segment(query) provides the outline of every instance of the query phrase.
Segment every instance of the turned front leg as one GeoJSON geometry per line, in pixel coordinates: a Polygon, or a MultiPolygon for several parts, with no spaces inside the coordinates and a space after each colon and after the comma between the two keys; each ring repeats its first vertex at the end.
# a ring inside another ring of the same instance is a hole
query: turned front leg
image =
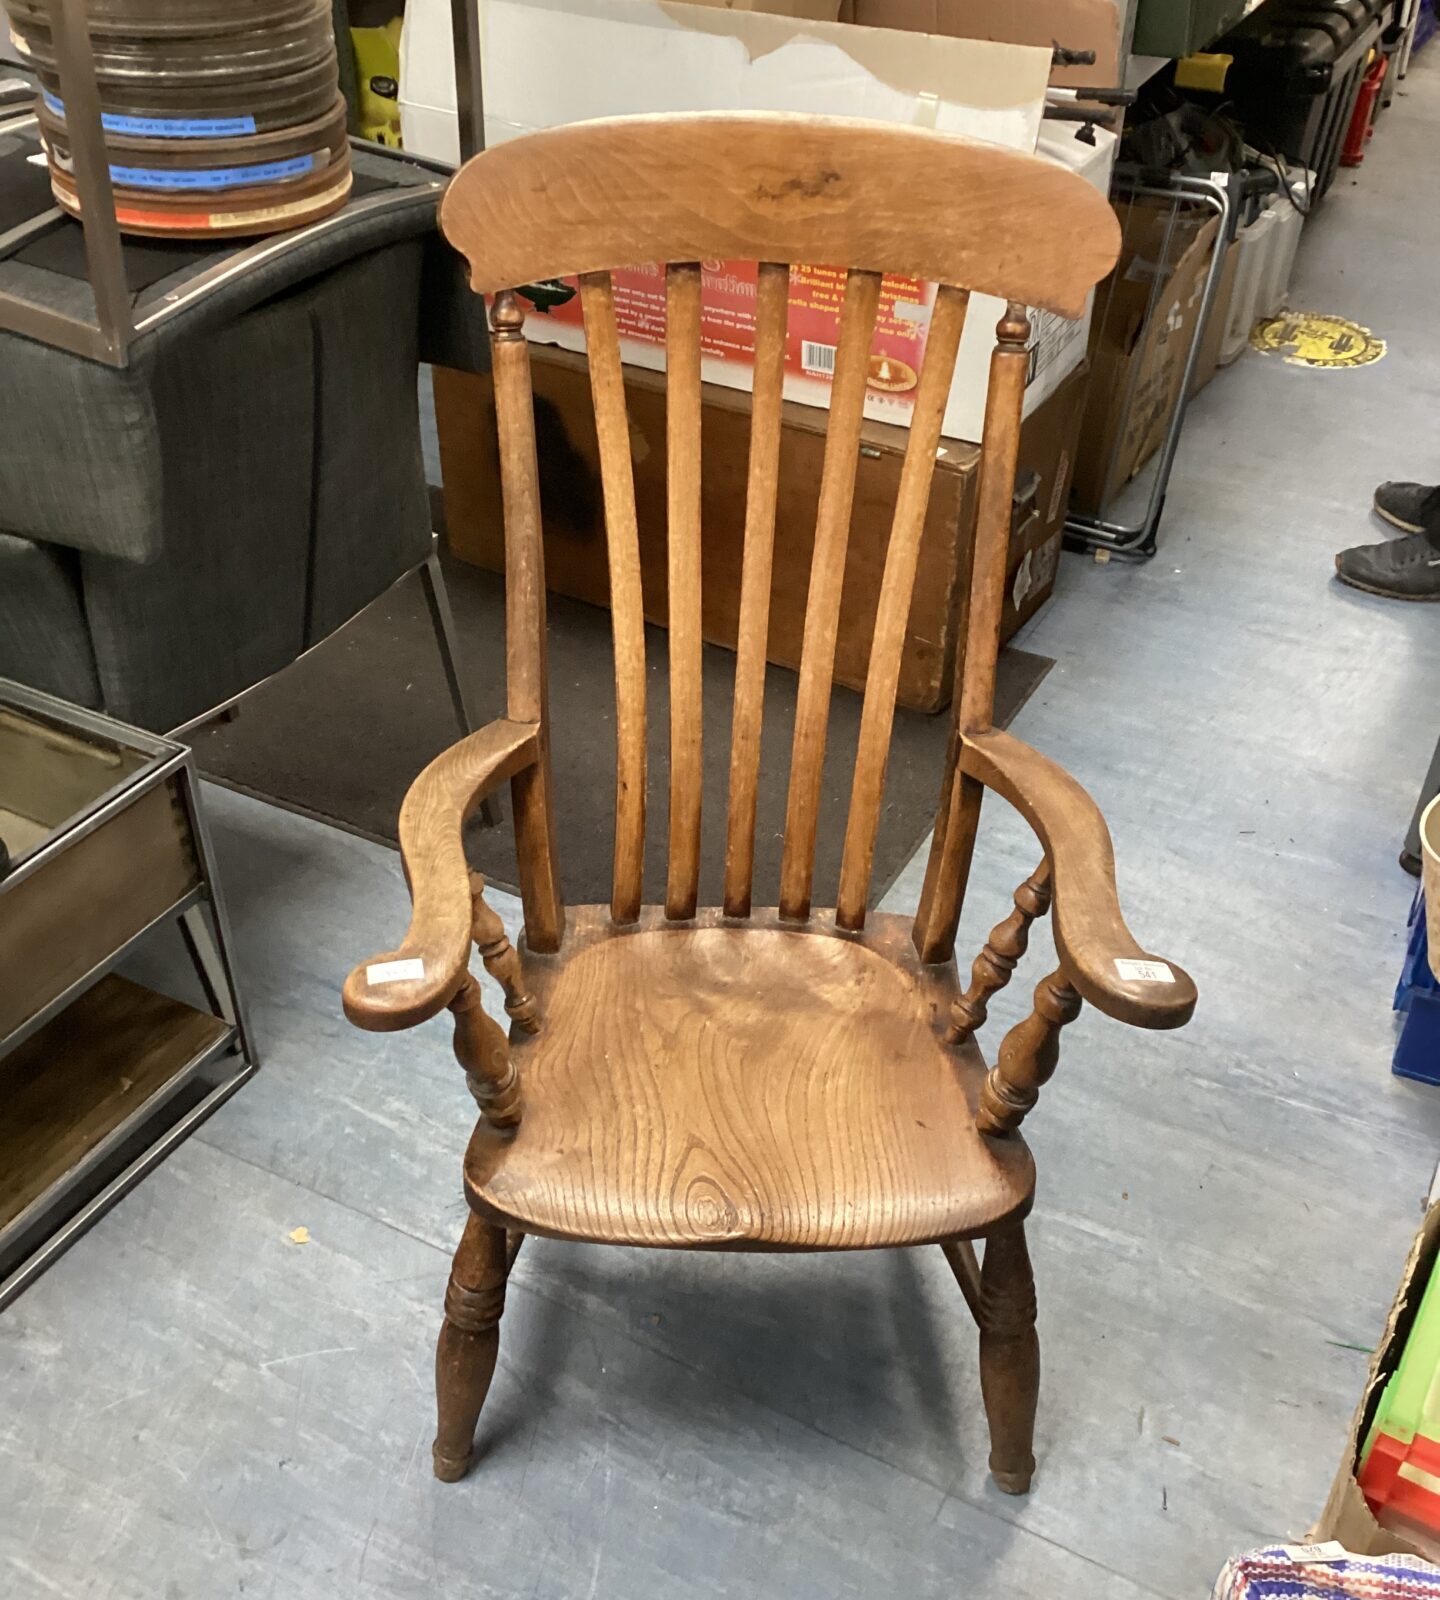
{"type": "Polygon", "coordinates": [[[1045,859],[1014,893],[1014,910],[994,928],[973,964],[969,989],[952,1005],[952,1024],[947,1037],[951,1042],[965,1043],[984,1025],[988,1013],[988,1004],[995,994],[1007,985],[1027,948],[1031,925],[1048,910],[1051,897],[1049,859],[1045,859]]]}
{"type": "Polygon", "coordinates": [[[472,1214],[467,1220],[464,1235],[455,1256],[445,1298],[444,1320],[436,1353],[437,1433],[432,1449],[435,1475],[444,1481],[457,1481],[471,1464],[475,1428],[492,1380],[498,1355],[499,1325],[504,1307],[506,1281],[513,1258],[508,1253],[505,1229],[487,1224],[472,1214]]]}
{"type": "Polygon", "coordinates": [[[1050,1079],[1058,1063],[1060,1030],[1080,1013],[1081,999],[1060,968],[1042,980],[1035,990],[1033,1012],[1010,1030],[1002,1041],[995,1066],[991,1070],[982,1089],[976,1124],[983,1134],[999,1134],[1017,1128],[1037,1101],[1041,1087],[1050,1079]]]}
{"type": "Polygon", "coordinates": [[[465,1071],[469,1088],[484,1117],[497,1128],[514,1128],[522,1118],[519,1075],[510,1056],[509,1042],[504,1031],[483,1009],[480,984],[473,974],[467,972],[459,990],[448,1004],[455,1019],[454,1046],[455,1056],[465,1071]]]}

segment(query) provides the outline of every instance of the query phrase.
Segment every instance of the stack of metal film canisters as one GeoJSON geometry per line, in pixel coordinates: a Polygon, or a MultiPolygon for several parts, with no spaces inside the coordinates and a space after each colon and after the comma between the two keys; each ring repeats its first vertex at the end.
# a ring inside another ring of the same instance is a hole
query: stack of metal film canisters
{"type": "MultiPolygon", "coordinates": [[[[346,104],[340,93],[330,0],[89,0],[87,15],[101,109],[101,120],[119,227],[130,234],[194,237],[264,235],[311,222],[343,206],[351,187],[346,104]]],[[[72,214],[80,215],[72,146],[45,0],[3,0],[11,19],[11,39],[41,80],[37,109],[56,201],[72,214]]]]}

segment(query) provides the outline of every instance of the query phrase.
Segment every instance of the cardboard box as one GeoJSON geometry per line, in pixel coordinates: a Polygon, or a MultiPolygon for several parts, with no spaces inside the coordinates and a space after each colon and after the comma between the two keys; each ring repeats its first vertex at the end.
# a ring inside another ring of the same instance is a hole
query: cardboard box
{"type": "Polygon", "coordinates": [[[733,11],[746,12],[759,12],[772,15],[796,17],[811,20],[835,22],[839,17],[842,0],[689,0],[689,3],[710,5],[733,11]]]}
{"type": "Polygon", "coordinates": [[[841,19],[861,25],[1030,45],[1095,51],[1095,65],[1054,68],[1050,80],[1057,85],[1084,87],[1118,85],[1124,81],[1134,24],[1135,0],[845,0],[839,12],[841,19]]]}
{"type": "MultiPolygon", "coordinates": [[[[489,0],[485,10],[486,140],[492,144],[532,129],[605,115],[731,108],[805,111],[932,126],[1027,152],[1038,148],[1107,193],[1116,140],[1102,129],[1094,147],[1076,140],[1072,126],[1040,125],[1049,50],[958,38],[943,38],[661,0],[489,0]]],[[[402,48],[401,107],[407,149],[453,159],[458,152],[448,0],[410,0],[402,48]]],[[[934,297],[934,285],[887,277],[872,351],[876,380],[867,392],[866,415],[874,420],[908,424],[934,297]]],[[[844,275],[831,264],[799,264],[793,269],[785,397],[809,405],[828,405],[844,275]]],[[[702,372],[708,382],[748,389],[752,376],[755,263],[705,262],[702,372]]],[[[999,299],[976,295],[972,299],[942,429],[958,439],[980,434],[999,299]]],[[[628,364],[659,369],[663,366],[664,280],[660,269],[641,265],[614,273],[622,355],[628,364]]],[[[1084,357],[1088,323],[1035,314],[1027,410],[1039,405],[1084,357]]],[[[583,319],[573,283],[533,285],[526,330],[532,341],[583,350],[583,319]]]]}
{"type": "MultiPolygon", "coordinates": [[[[598,460],[588,373],[583,356],[542,347],[531,350],[548,588],[594,604],[608,605],[609,581],[598,460]]],[[[901,704],[925,711],[941,710],[951,698],[971,567],[980,451],[968,442],[941,441],[896,695],[901,704]]],[[[707,384],[702,410],[702,629],[706,640],[734,649],[737,634],[750,421],[749,396],[707,384]]],[[[449,548],[462,559],[498,571],[504,562],[493,395],[489,377],[435,369],[436,396],[449,548]]],[[[1025,423],[1021,440],[1021,481],[1034,486],[1026,499],[1022,542],[1013,550],[1005,616],[1006,637],[1042,604],[1052,584],[1083,379],[1079,373],[1025,423]]],[[[908,432],[868,421],[863,429],[837,647],[835,679],[857,690],[864,687],[885,556],[908,432]]],[[[793,669],[800,661],[827,412],[787,403],[784,408],[768,659],[793,669]]],[[[643,369],[628,369],[626,384],[646,617],[659,625],[666,621],[664,377],[643,369]]]]}
{"type": "Polygon", "coordinates": [[[1220,218],[1195,208],[1180,213],[1166,247],[1171,206],[1135,201],[1124,215],[1125,233],[1120,260],[1114,272],[1096,291],[1096,304],[1103,309],[1092,325],[1090,340],[1091,387],[1082,429],[1074,489],[1075,504],[1096,513],[1138,472],[1161,445],[1181,387],[1187,354],[1193,341],[1206,273],[1220,218]],[[1156,276],[1162,280],[1152,313],[1146,317],[1156,276]]]}
{"type": "Polygon", "coordinates": [[[1440,1250],[1440,1202],[1436,1192],[1440,1179],[1437,1173],[1427,1213],[1411,1249],[1382,1336],[1371,1359],[1364,1388],[1352,1422],[1342,1460],[1317,1526],[1307,1537],[1312,1541],[1335,1540],[1356,1554],[1375,1555],[1397,1552],[1430,1558],[1430,1553],[1403,1537],[1384,1528],[1376,1521],[1355,1479],[1359,1452],[1373,1419],[1383,1386],[1397,1367],[1407,1335],[1440,1250]]]}
{"type": "MultiPolygon", "coordinates": [[[[964,39],[935,40],[769,11],[793,0],[766,0],[766,11],[663,0],[485,0],[481,11],[487,147],[528,131],[606,116],[712,110],[793,111],[927,125],[1029,152],[1035,148],[1049,63],[1045,50],[964,39]]],[[[442,159],[459,160],[450,0],[407,0],[399,96],[406,149],[442,159]]]]}
{"type": "MultiPolygon", "coordinates": [[[[608,565],[598,458],[587,364],[582,355],[537,346],[531,353],[548,589],[602,606],[609,604],[608,565]]],[[[952,690],[961,601],[971,566],[979,452],[973,445],[943,441],[924,532],[897,697],[900,703],[930,712],[947,704],[952,690]]],[[[737,638],[751,398],[734,390],[706,384],[702,412],[702,630],[706,640],[733,649],[737,638]]],[[[448,540],[454,555],[480,566],[503,571],[504,553],[493,398],[490,379],[436,368],[435,382],[448,540]]],[[[799,665],[828,412],[788,403],[784,407],[768,659],[791,668],[799,665]]],[[[835,680],[858,690],[864,687],[888,535],[908,431],[867,421],[863,433],[836,654],[835,680]]],[[[625,374],[646,618],[663,626],[667,617],[664,375],[632,368],[625,374]]]]}
{"type": "Polygon", "coordinates": [[[1028,417],[1022,427],[1015,496],[1015,513],[1008,564],[1001,634],[1002,642],[1009,639],[1050,598],[1057,576],[1065,523],[1078,452],[1079,433],[1089,384],[1089,369],[1084,364],[1061,383],[1057,391],[1028,417]]]}

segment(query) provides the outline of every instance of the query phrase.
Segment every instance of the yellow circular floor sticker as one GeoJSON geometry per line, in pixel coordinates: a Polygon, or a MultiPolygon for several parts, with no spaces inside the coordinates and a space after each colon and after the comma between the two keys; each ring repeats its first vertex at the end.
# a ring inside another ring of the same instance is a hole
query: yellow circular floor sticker
{"type": "Polygon", "coordinates": [[[1363,326],[1335,315],[1303,311],[1286,311],[1275,317],[1257,322],[1250,333],[1250,345],[1263,353],[1281,355],[1290,364],[1320,368],[1353,368],[1378,361],[1386,352],[1386,343],[1363,326]]]}

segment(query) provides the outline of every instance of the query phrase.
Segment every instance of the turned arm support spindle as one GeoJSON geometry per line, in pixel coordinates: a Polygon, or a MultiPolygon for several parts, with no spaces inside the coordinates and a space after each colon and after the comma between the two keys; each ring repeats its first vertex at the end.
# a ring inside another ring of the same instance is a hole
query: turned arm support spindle
{"type": "Polygon", "coordinates": [[[467,972],[458,991],[447,1004],[455,1019],[454,1052],[465,1073],[470,1091],[485,1118],[496,1128],[507,1129],[517,1126],[521,1118],[521,1100],[519,1076],[511,1057],[505,1031],[483,1009],[480,985],[474,974],[467,972]]]}
{"type": "Polygon", "coordinates": [[[953,1043],[965,1043],[982,1027],[987,1018],[989,1002],[1010,980],[1020,959],[1027,950],[1031,924],[1048,910],[1051,898],[1050,861],[1046,858],[1014,893],[1014,910],[993,929],[973,964],[969,989],[952,1005],[952,1022],[947,1037],[953,1043]]]}
{"type": "MultiPolygon", "coordinates": [[[[488,1121],[497,1128],[514,1128],[521,1118],[520,1082],[504,1029],[483,1010],[480,983],[468,970],[459,988],[448,1004],[455,1019],[454,1050],[475,1101],[488,1121]]],[[[505,995],[505,1009],[514,1022],[526,1032],[535,1033],[540,1028],[537,1003],[524,987],[520,958],[506,934],[499,916],[484,900],[485,879],[473,870],[469,876],[472,898],[473,938],[488,973],[501,985],[505,995]]]]}
{"type": "Polygon", "coordinates": [[[473,917],[473,938],[487,972],[500,984],[505,993],[505,1011],[525,1032],[533,1034],[539,1031],[539,1010],[534,999],[525,988],[520,958],[505,932],[499,915],[484,901],[485,878],[473,870],[470,874],[473,917]]]}
{"type": "Polygon", "coordinates": [[[1058,1063],[1060,1030],[1078,1016],[1082,998],[1070,984],[1063,966],[1043,979],[1035,990],[1033,1011],[1007,1033],[1000,1047],[998,1057],[982,1088],[976,1126],[985,1134],[1001,1134],[1017,1128],[1037,1101],[1041,1087],[1050,1079],[1058,1063]]]}

